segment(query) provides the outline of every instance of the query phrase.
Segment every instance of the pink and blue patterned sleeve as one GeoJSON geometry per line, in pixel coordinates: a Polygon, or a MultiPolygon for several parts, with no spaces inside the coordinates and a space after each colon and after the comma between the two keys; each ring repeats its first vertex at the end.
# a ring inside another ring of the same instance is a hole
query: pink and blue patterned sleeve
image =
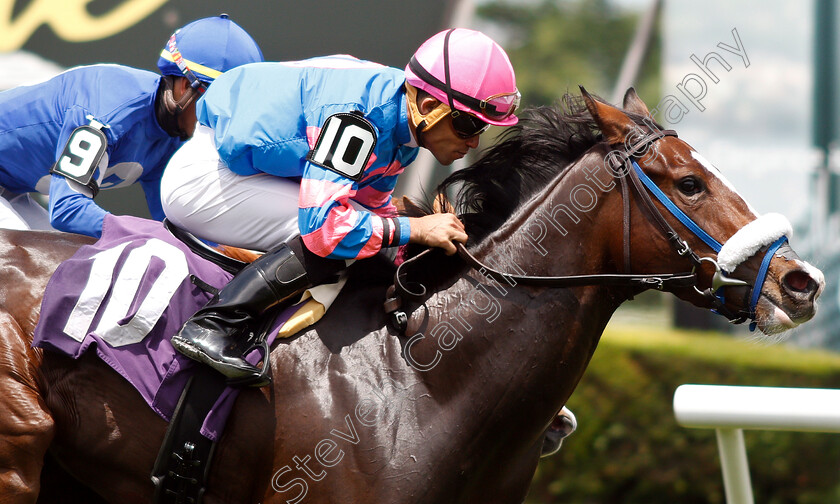
{"type": "Polygon", "coordinates": [[[304,243],[310,251],[320,256],[333,259],[353,259],[373,256],[383,248],[407,244],[410,236],[409,218],[396,216],[396,210],[390,200],[397,178],[404,168],[396,161],[390,165],[376,166],[376,157],[372,155],[362,180],[356,182],[332,171],[307,162],[301,181],[299,201],[299,225],[304,243]]]}

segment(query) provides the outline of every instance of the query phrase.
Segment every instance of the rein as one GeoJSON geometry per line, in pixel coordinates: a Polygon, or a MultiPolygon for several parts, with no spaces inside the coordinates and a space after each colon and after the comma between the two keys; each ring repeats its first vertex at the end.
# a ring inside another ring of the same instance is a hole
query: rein
{"type": "MultiPolygon", "coordinates": [[[[541,287],[558,288],[592,285],[603,285],[629,287],[654,288],[661,291],[667,288],[690,287],[696,285],[696,276],[694,272],[652,275],[616,274],[573,275],[563,276],[537,276],[519,275],[502,272],[480,261],[461,243],[456,243],[457,253],[469,266],[489,278],[498,282],[504,282],[513,286],[518,284],[541,287]]],[[[392,289],[388,293],[389,298],[396,296],[410,301],[417,302],[422,300],[426,293],[426,289],[422,284],[403,282],[403,269],[435,250],[430,248],[405,261],[397,268],[392,289]],[[412,290],[409,286],[417,286],[417,291],[412,290]]]]}
{"type": "Polygon", "coordinates": [[[652,288],[663,290],[667,288],[686,287],[696,285],[696,278],[694,272],[671,274],[652,274],[648,275],[618,274],[573,275],[563,276],[538,276],[516,275],[501,272],[483,263],[471,254],[462,244],[458,243],[456,247],[459,255],[468,265],[490,278],[497,281],[504,281],[512,285],[518,284],[556,288],[590,285],[601,285],[652,288]]]}
{"type": "MultiPolygon", "coordinates": [[[[721,288],[728,286],[749,286],[744,281],[727,277],[715,259],[699,256],[667,221],[654,203],[651,194],[677,219],[716,253],[720,252],[722,246],[669,199],[641,169],[635,159],[652,144],[667,136],[677,137],[675,130],[657,130],[644,136],[627,149],[611,151],[605,158],[621,186],[623,203],[623,238],[624,274],[603,274],[556,276],[534,276],[510,274],[495,269],[482,262],[469,252],[462,243],[455,243],[457,252],[467,265],[493,280],[514,286],[518,284],[541,287],[558,288],[593,285],[600,285],[661,290],[685,287],[692,287],[710,302],[713,312],[725,317],[732,323],[741,323],[755,318],[755,307],[772,258],[778,248],[787,238],[782,236],[768,248],[751,292],[749,310],[736,313],[726,307],[721,288]],[[630,207],[629,188],[630,184],[641,202],[641,209],[657,225],[676,253],[689,259],[693,266],[691,272],[637,275],[630,273],[630,207]],[[704,262],[710,262],[715,268],[711,288],[702,291],[697,288],[696,270],[704,262]]],[[[402,333],[406,330],[408,318],[405,312],[400,311],[404,300],[421,303],[427,292],[423,284],[403,282],[404,269],[434,249],[428,249],[402,263],[397,269],[392,286],[388,289],[385,310],[390,316],[392,324],[402,333]],[[417,286],[417,290],[410,289],[408,285],[417,286]]],[[[749,328],[754,331],[754,321],[749,328]]]]}

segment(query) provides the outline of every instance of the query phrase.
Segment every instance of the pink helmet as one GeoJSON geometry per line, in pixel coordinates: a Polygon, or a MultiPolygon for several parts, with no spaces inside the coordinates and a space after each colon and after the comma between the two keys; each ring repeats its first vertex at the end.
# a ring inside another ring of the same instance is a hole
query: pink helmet
{"type": "Polygon", "coordinates": [[[455,114],[460,110],[474,115],[490,124],[502,126],[515,125],[518,120],[514,113],[520,101],[520,94],[516,87],[514,70],[505,51],[494,41],[482,33],[474,30],[458,28],[443,31],[431,37],[415,52],[405,70],[406,82],[429,93],[442,102],[448,104],[455,114]]]}

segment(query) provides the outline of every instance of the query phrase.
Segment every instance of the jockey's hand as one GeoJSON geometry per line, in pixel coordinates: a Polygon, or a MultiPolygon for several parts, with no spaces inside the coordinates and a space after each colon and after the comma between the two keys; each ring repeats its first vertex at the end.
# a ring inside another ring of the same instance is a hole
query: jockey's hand
{"type": "Polygon", "coordinates": [[[437,213],[410,219],[411,232],[409,241],[443,249],[448,256],[457,252],[454,242],[466,243],[468,237],[462,222],[453,213],[437,213]]]}

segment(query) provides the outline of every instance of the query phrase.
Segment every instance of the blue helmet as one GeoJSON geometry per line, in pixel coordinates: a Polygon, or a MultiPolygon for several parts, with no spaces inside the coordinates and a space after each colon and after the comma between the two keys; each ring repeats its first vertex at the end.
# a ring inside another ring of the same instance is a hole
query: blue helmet
{"type": "Polygon", "coordinates": [[[224,14],[216,17],[203,18],[190,23],[176,31],[171,37],[161,52],[158,65],[162,75],[184,76],[188,78],[193,88],[205,87],[223,72],[243,64],[263,61],[263,55],[258,45],[248,33],[224,14]]]}

